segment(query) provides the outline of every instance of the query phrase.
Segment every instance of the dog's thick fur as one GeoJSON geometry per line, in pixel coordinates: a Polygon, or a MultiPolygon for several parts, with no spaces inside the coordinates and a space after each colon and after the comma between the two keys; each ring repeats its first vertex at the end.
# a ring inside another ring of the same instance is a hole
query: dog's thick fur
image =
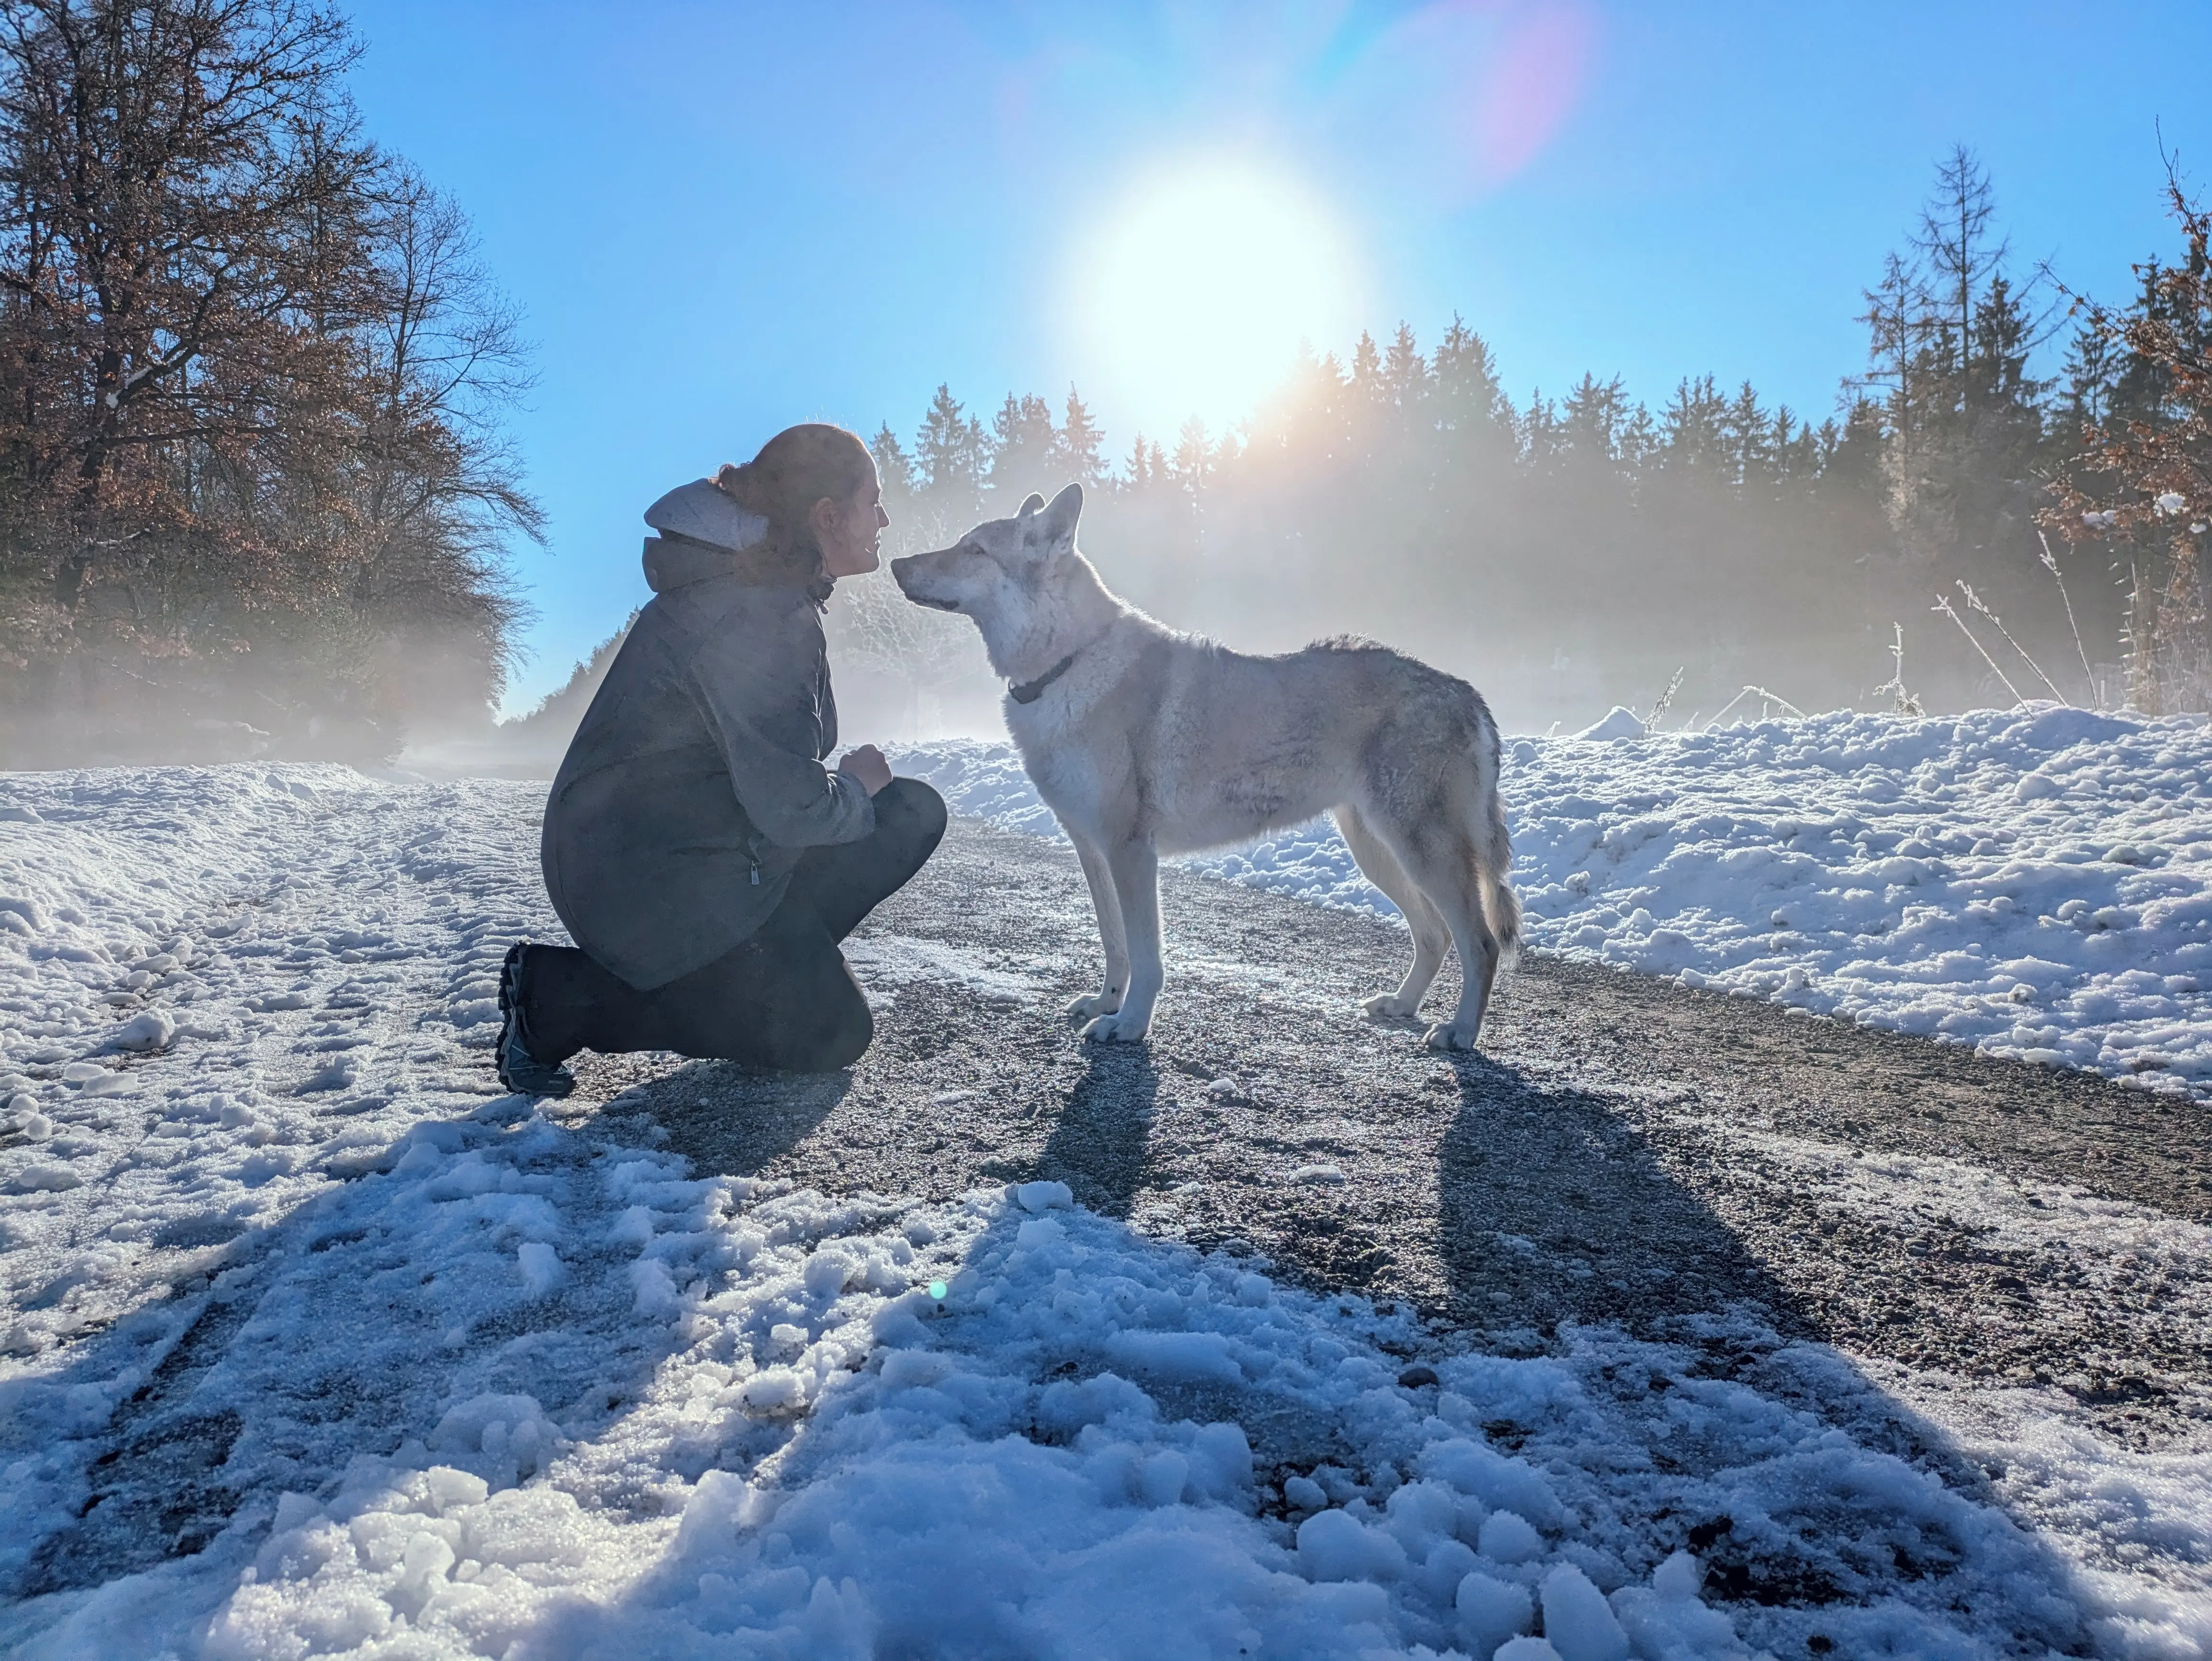
{"type": "Polygon", "coordinates": [[[1083,493],[1071,484],[1048,505],[1032,495],[1015,517],[981,524],[951,547],[892,561],[894,577],[909,599],[974,619],[994,669],[1012,684],[1004,714],[1032,782],[1075,844],[1097,910],[1106,958],[1103,989],[1072,1007],[1091,1039],[1135,1040],[1146,1036],[1164,979],[1156,867],[1159,855],[1222,847],[1331,812],[1361,871],[1402,910],[1413,936],[1413,961],[1400,988],[1364,1002],[1375,1017],[1413,1016],[1451,945],[1462,957],[1463,989],[1454,1017],[1427,1030],[1427,1043],[1442,1050],[1475,1045],[1498,970],[1519,941],[1519,904],[1507,880],[1511,850],[1498,793],[1499,734],[1483,698],[1468,684],[1373,642],[1339,639],[1276,657],[1249,656],[1171,630],[1113,596],[1075,545],[1083,493]]]}

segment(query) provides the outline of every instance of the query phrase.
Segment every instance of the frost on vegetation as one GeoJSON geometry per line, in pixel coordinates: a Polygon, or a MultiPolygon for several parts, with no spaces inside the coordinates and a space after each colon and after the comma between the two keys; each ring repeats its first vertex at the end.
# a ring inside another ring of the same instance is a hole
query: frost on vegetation
{"type": "MultiPolygon", "coordinates": [[[[1938,719],[1844,713],[1649,736],[1626,709],[1573,738],[1507,739],[1503,775],[1527,938],[1533,947],[2045,1065],[2094,1070],[2142,1087],[2212,1100],[2212,735],[2200,720],[2098,714],[2046,704],[1938,719]]],[[[1286,828],[1250,846],[1183,861],[1190,867],[1296,897],[1395,916],[1395,907],[1364,881],[1329,824],[1286,828]]],[[[949,742],[901,755],[900,764],[949,787],[957,807],[1022,829],[1053,830],[1009,746],[949,742]]]]}

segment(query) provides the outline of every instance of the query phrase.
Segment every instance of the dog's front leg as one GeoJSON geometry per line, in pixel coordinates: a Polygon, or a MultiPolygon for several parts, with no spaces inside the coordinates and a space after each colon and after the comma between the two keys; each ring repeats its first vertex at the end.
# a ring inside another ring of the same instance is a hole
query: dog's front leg
{"type": "Polygon", "coordinates": [[[1139,1040],[1146,1037],[1164,979],[1156,849],[1149,840],[1116,843],[1108,850],[1107,861],[1113,888],[1119,900],[1128,967],[1128,986],[1118,1012],[1098,1016],[1085,1031],[1085,1038],[1103,1042],[1139,1040]]]}
{"type": "Polygon", "coordinates": [[[1084,837],[1070,832],[1090,889],[1097,916],[1104,958],[1104,978],[1099,993],[1075,1000],[1067,1013],[1075,1019],[1086,1021],[1121,1009],[1129,983],[1128,958],[1121,904],[1106,855],[1084,837]]]}

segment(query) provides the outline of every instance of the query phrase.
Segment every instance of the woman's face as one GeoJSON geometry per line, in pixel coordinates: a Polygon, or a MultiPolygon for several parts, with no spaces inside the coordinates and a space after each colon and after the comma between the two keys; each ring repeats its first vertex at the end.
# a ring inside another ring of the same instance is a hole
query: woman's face
{"type": "Polygon", "coordinates": [[[872,467],[860,490],[842,503],[827,496],[817,502],[810,519],[822,552],[824,573],[834,579],[865,575],[878,569],[880,535],[890,521],[882,504],[879,482],[872,467]]]}

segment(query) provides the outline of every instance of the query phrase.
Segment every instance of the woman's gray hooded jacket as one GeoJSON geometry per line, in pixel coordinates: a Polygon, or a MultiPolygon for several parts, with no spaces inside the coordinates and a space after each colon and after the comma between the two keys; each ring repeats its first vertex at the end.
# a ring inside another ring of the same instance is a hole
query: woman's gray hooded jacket
{"type": "Polygon", "coordinates": [[[544,874],[555,910],[579,946],[620,978],[643,991],[659,987],[721,958],[758,928],[784,896],[793,868],[805,848],[856,841],[874,830],[872,801],[859,782],[823,766],[838,738],[820,612],[806,591],[741,575],[734,553],[762,539],[766,526],[705,479],[665,496],[646,516],[663,535],[645,542],[644,573],[656,596],[640,612],[569,746],[546,808],[541,848],[544,874]]]}

